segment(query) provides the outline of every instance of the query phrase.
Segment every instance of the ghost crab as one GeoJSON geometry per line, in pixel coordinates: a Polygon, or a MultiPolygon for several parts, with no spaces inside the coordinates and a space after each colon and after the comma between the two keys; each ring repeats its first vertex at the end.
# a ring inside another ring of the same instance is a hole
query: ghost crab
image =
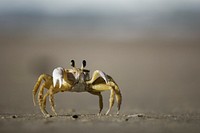
{"type": "Polygon", "coordinates": [[[90,76],[90,71],[86,69],[85,68],[86,64],[86,60],[83,60],[81,68],[76,68],[74,60],[71,60],[71,64],[72,68],[70,69],[65,69],[61,67],[58,67],[53,70],[52,76],[47,74],[44,74],[40,75],[34,87],[33,92],[33,102],[36,106],[35,97],[39,89],[38,98],[38,102],[40,109],[44,116],[48,117],[49,116],[50,116],[46,110],[46,100],[48,96],[52,112],[56,115],[57,115],[54,105],[54,94],[61,92],[67,91],[72,92],[88,92],[99,97],[99,113],[97,114],[100,114],[103,108],[103,98],[101,92],[103,91],[110,90],[109,108],[106,113],[106,115],[108,115],[114,103],[115,95],[118,105],[118,109],[117,114],[119,114],[119,112],[122,100],[122,96],[119,88],[111,76],[107,75],[103,72],[99,70],[94,71],[94,72],[91,79],[90,76]],[[44,96],[44,91],[45,87],[47,90],[47,92],[44,96]]]}

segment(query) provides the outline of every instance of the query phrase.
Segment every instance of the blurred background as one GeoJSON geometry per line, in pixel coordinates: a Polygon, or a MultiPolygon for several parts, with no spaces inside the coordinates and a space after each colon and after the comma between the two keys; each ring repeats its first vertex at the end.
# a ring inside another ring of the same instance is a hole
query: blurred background
{"type": "MultiPolygon", "coordinates": [[[[0,113],[39,113],[39,108],[34,107],[32,101],[32,89],[40,74],[44,73],[51,74],[54,68],[60,66],[66,68],[70,68],[70,60],[74,59],[78,67],[84,58],[87,62],[87,67],[92,72],[97,69],[101,70],[112,76],[121,89],[123,97],[121,113],[148,112],[200,112],[200,107],[199,103],[200,99],[200,0],[194,0],[103,0],[99,1],[95,0],[41,0],[0,0],[0,62],[0,113]]],[[[56,94],[55,98],[56,102],[56,109],[65,113],[71,109],[81,112],[97,113],[98,109],[98,97],[92,95],[87,93],[70,93],[66,92],[56,94]]],[[[109,92],[104,92],[104,113],[108,106],[109,92]]],[[[116,104],[112,111],[116,111],[116,104]]]]}

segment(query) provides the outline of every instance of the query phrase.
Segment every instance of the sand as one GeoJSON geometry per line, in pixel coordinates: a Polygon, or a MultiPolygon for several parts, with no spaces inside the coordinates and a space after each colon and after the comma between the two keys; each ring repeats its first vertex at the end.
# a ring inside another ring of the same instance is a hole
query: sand
{"type": "Polygon", "coordinates": [[[171,114],[167,114],[145,113],[147,114],[139,113],[133,114],[124,114],[116,115],[112,114],[107,116],[103,115],[99,116],[95,114],[72,114],[53,116],[48,118],[44,118],[41,114],[0,114],[0,132],[3,133],[17,132],[22,133],[28,132],[33,133],[39,132],[44,133],[58,132],[59,133],[65,132],[70,132],[70,133],[74,132],[78,133],[85,132],[90,133],[90,132],[94,133],[107,132],[116,133],[129,132],[133,133],[134,132],[139,133],[148,132],[157,133],[155,132],[170,133],[177,132],[186,133],[190,132],[191,133],[199,133],[200,129],[200,113],[183,113],[171,114]]]}

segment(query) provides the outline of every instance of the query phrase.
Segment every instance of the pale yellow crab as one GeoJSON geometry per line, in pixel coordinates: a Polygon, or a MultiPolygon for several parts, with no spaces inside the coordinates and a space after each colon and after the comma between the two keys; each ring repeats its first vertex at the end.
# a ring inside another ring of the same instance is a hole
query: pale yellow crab
{"type": "Polygon", "coordinates": [[[109,108],[105,115],[107,115],[110,111],[114,103],[115,95],[118,105],[118,109],[117,114],[119,114],[119,112],[122,100],[122,96],[118,86],[115,82],[112,77],[99,70],[94,71],[94,72],[91,79],[90,80],[89,70],[84,69],[86,65],[86,61],[84,60],[83,60],[81,68],[77,68],[76,69],[74,60],[72,60],[71,63],[72,69],[65,69],[61,67],[58,67],[53,70],[52,76],[47,74],[44,74],[40,75],[34,87],[33,92],[33,99],[34,105],[36,105],[35,98],[37,92],[39,89],[38,97],[38,101],[40,109],[44,116],[49,116],[49,115],[45,108],[46,108],[46,100],[49,95],[49,99],[51,107],[51,108],[55,115],[57,115],[54,105],[54,94],[61,92],[67,91],[72,92],[88,92],[99,97],[99,109],[100,107],[99,114],[100,114],[103,108],[103,98],[101,92],[106,90],[110,90],[109,108]],[[47,93],[45,95],[44,92],[45,87],[47,89],[47,93]]]}

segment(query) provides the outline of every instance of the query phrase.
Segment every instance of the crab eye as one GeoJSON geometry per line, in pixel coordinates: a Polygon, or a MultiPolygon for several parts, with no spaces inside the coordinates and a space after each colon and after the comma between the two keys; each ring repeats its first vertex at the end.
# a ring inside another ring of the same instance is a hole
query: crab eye
{"type": "Polygon", "coordinates": [[[73,60],[71,60],[71,66],[74,67],[75,67],[75,61],[73,60]]]}
{"type": "Polygon", "coordinates": [[[86,61],[84,60],[83,59],[82,63],[83,69],[86,65],[86,61]]]}

